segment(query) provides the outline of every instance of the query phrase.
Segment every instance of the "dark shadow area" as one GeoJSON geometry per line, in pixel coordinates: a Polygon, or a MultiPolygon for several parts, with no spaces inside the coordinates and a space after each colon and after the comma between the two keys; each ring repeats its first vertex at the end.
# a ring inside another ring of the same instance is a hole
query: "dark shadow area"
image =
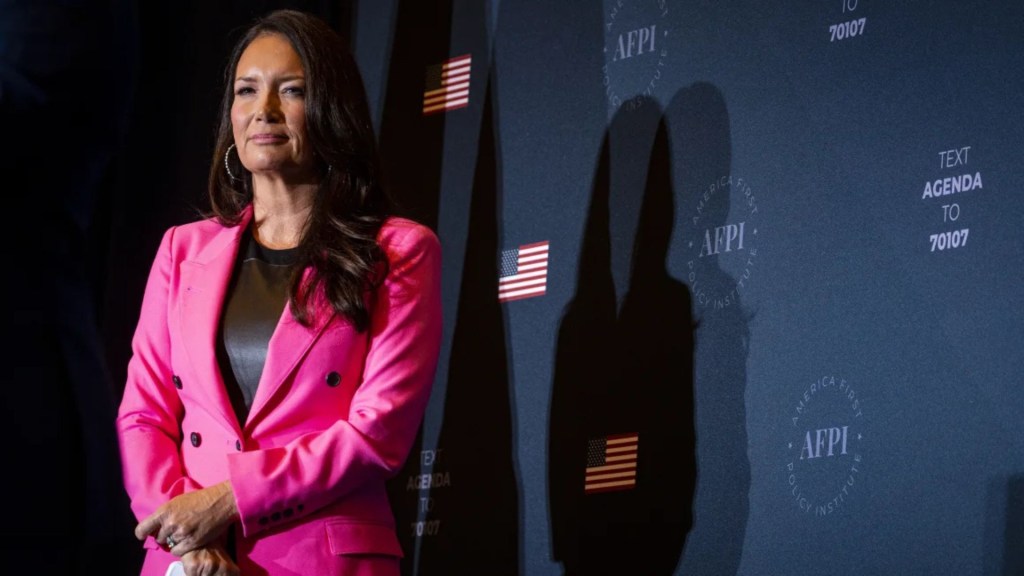
{"type": "Polygon", "coordinates": [[[1005,477],[996,476],[989,478],[986,488],[984,539],[984,556],[982,572],[985,576],[1003,576],[1002,560],[1004,544],[1006,511],[1005,506],[1007,500],[1005,491],[1007,484],[1005,477]]]}
{"type": "Polygon", "coordinates": [[[601,150],[581,246],[575,295],[567,306],[559,328],[553,380],[548,437],[548,490],[552,529],[552,558],[563,565],[565,574],[572,576],[582,573],[584,559],[582,545],[585,470],[587,459],[587,430],[585,426],[593,399],[606,393],[611,387],[608,368],[603,362],[614,357],[612,336],[615,326],[617,302],[611,268],[611,247],[609,202],[610,190],[610,143],[606,133],[601,150]]]}
{"type": "Polygon", "coordinates": [[[986,490],[984,538],[983,545],[984,550],[982,572],[985,576],[1024,576],[1024,475],[1017,474],[1009,476],[994,476],[989,479],[986,490]]]}
{"type": "Polygon", "coordinates": [[[0,121],[7,136],[0,164],[5,183],[5,220],[0,237],[6,276],[0,291],[9,308],[0,327],[0,365],[0,419],[7,430],[2,491],[5,497],[3,525],[0,529],[1,572],[13,574],[136,574],[136,553],[142,552],[131,532],[134,523],[122,485],[114,419],[117,397],[104,358],[104,349],[98,330],[94,265],[99,259],[90,238],[99,216],[95,207],[112,185],[113,160],[121,149],[136,87],[138,24],[134,3],[113,0],[76,2],[0,1],[0,121]]]}
{"type": "Polygon", "coordinates": [[[724,97],[714,85],[699,83],[679,91],[666,109],[665,115],[672,133],[672,163],[681,211],[687,217],[683,222],[683,250],[687,258],[688,282],[693,291],[696,322],[694,367],[696,419],[698,423],[698,480],[694,506],[694,524],[688,541],[683,573],[735,576],[741,559],[749,508],[750,464],[748,459],[745,400],[749,317],[735,291],[736,280],[723,269],[718,255],[699,255],[706,233],[726,224],[730,211],[730,187],[726,185],[704,200],[704,192],[731,173],[731,143],[729,117],[724,97]],[[731,299],[727,305],[707,304],[704,297],[724,302],[727,295],[731,299]],[[700,215],[694,227],[694,215],[700,215]]]}
{"type": "Polygon", "coordinates": [[[1004,537],[1003,576],[1019,576],[1024,574],[1024,475],[1016,475],[1011,477],[1008,483],[1006,505],[1006,524],[1004,537]]]}
{"type": "Polygon", "coordinates": [[[420,0],[398,0],[393,42],[379,136],[383,170],[387,184],[400,206],[400,214],[437,230],[441,182],[445,114],[423,115],[423,105],[426,69],[430,66],[437,65],[456,55],[450,53],[453,0],[424,1],[420,0]]]}
{"type": "Polygon", "coordinates": [[[437,534],[425,533],[421,539],[420,575],[458,574],[477,571],[498,575],[519,575],[519,500],[514,458],[512,410],[504,314],[497,297],[499,271],[501,174],[493,69],[485,95],[479,146],[469,216],[464,265],[450,360],[443,421],[437,445],[442,452],[432,471],[443,474],[440,485],[431,488],[427,526],[437,534]]]}
{"type": "Polygon", "coordinates": [[[691,522],[691,505],[695,479],[691,305],[687,286],[667,273],[666,260],[676,219],[672,184],[669,134],[656,101],[644,99],[633,111],[619,110],[614,117],[602,147],[582,244],[575,296],[567,307],[560,326],[553,388],[549,453],[549,485],[555,559],[563,564],[566,574],[672,574],[680,558],[691,522]],[[608,436],[636,434],[635,485],[604,487],[604,483],[628,480],[628,468],[607,470],[608,479],[586,479],[586,467],[595,465],[593,443],[608,436]],[[623,242],[627,228],[634,234],[628,270],[614,263],[615,242],[623,242]],[[629,285],[619,307],[614,279],[629,278],[629,285]],[[646,166],[645,180],[638,179],[646,166]]]}
{"type": "Polygon", "coordinates": [[[621,406],[639,416],[636,427],[640,434],[638,472],[638,494],[642,511],[629,520],[641,525],[631,527],[630,536],[636,543],[635,557],[644,558],[649,574],[671,574],[679,561],[692,520],[692,501],[696,477],[693,380],[693,327],[689,289],[667,272],[666,261],[676,219],[675,201],[671,183],[669,139],[665,122],[660,122],[655,137],[634,245],[629,289],[620,308],[617,334],[620,362],[617,380],[622,387],[631,390],[632,406],[621,406]]]}

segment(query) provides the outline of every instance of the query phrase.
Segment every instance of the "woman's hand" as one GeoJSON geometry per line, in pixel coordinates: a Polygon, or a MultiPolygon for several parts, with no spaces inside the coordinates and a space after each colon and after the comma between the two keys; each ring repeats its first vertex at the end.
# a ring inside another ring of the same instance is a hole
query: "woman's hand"
{"type": "Polygon", "coordinates": [[[140,522],[135,530],[135,535],[140,541],[151,535],[174,555],[181,556],[204,546],[223,533],[229,524],[238,519],[237,506],[229,480],[201,490],[179,495],[158,508],[149,516],[140,522]]]}
{"type": "Polygon", "coordinates": [[[211,546],[197,549],[186,553],[181,556],[184,569],[187,576],[240,576],[240,569],[230,558],[226,551],[221,546],[211,546]]]}

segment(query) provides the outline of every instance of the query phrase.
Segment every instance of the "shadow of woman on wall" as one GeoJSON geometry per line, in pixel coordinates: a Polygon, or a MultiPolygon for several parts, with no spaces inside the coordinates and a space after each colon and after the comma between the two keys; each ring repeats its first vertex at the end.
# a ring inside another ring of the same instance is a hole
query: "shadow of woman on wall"
{"type": "Polygon", "coordinates": [[[581,248],[576,291],[563,316],[559,332],[552,395],[549,443],[549,485],[554,559],[563,565],[565,574],[671,574],[678,564],[691,522],[691,505],[695,479],[691,301],[687,287],[668,273],[666,261],[676,219],[670,165],[669,133],[658,104],[643,98],[617,111],[603,142],[581,248]],[[625,292],[620,303],[616,292],[625,292]],[[636,230],[632,239],[626,231],[636,230]]]}

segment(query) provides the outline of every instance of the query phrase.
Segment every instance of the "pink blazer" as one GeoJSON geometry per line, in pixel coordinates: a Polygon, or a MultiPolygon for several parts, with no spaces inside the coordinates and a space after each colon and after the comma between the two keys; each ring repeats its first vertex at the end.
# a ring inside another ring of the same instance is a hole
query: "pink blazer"
{"type": "MultiPolygon", "coordinates": [[[[270,341],[265,365],[247,422],[240,428],[222,380],[214,350],[221,310],[242,234],[247,232],[251,209],[237,227],[224,227],[212,219],[172,228],[166,232],[151,270],[134,339],[126,386],[117,419],[125,483],[135,515],[141,520],[171,497],[230,479],[240,513],[240,527],[235,526],[242,574],[295,575],[396,574],[400,549],[384,481],[401,468],[421,422],[435,372],[441,334],[440,247],[436,236],[426,227],[404,219],[390,218],[377,237],[390,262],[390,272],[372,302],[370,330],[359,334],[348,321],[322,304],[314,327],[308,329],[294,320],[286,307],[270,341]]],[[[142,573],[161,576],[174,558],[149,538],[142,573]]]]}

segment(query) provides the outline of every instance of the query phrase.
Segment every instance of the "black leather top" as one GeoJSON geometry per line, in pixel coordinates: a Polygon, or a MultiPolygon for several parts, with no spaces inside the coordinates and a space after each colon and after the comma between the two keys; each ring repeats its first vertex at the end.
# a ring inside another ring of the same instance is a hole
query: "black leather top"
{"type": "Polygon", "coordinates": [[[266,248],[254,240],[252,234],[243,234],[239,255],[225,301],[218,344],[218,359],[227,391],[240,424],[244,425],[263,371],[269,342],[286,306],[288,285],[298,248],[279,250],[266,248]]]}

